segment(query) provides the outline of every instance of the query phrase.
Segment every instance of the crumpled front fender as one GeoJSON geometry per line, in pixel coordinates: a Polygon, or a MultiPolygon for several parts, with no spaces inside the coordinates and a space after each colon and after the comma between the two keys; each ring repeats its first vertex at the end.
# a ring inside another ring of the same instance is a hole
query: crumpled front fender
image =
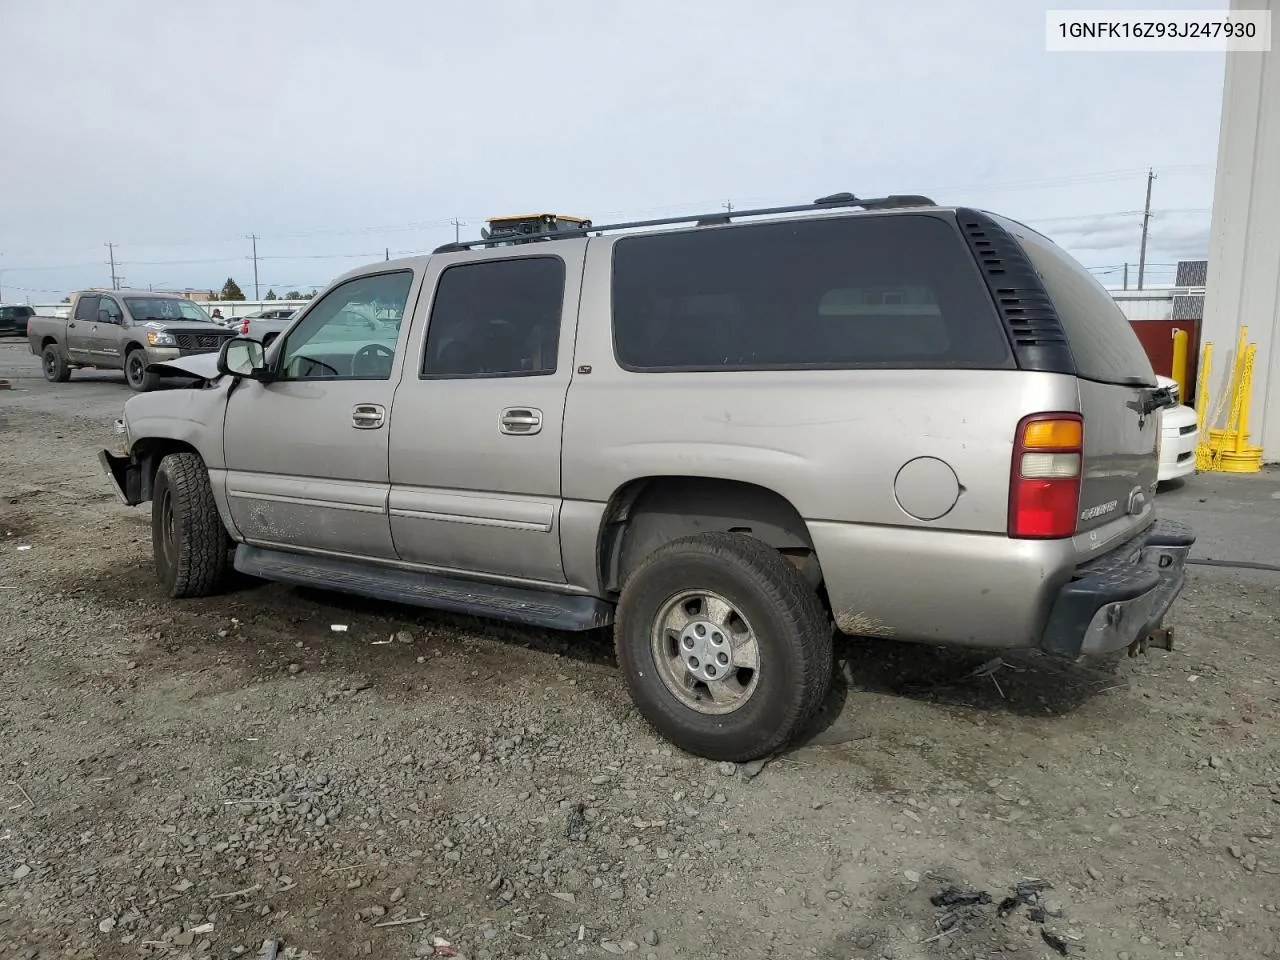
{"type": "Polygon", "coordinates": [[[150,498],[150,490],[143,490],[145,477],[140,465],[132,456],[121,456],[104,449],[99,452],[99,460],[105,472],[112,482],[113,490],[122,503],[129,506],[135,506],[150,498]]]}

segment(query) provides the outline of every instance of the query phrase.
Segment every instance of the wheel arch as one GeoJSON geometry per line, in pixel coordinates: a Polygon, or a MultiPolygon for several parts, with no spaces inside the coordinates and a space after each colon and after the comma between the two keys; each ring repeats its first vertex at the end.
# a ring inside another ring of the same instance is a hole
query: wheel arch
{"type": "Polygon", "coordinates": [[[618,487],[611,495],[602,518],[597,551],[599,581],[608,595],[616,596],[630,572],[663,543],[686,536],[709,532],[746,533],[776,549],[796,565],[816,590],[822,586],[822,576],[814,543],[802,515],[786,497],[771,488],[748,482],[723,478],[675,475],[658,475],[632,479],[618,487]]]}
{"type": "Polygon", "coordinates": [[[130,451],[134,462],[138,465],[141,484],[140,493],[142,502],[151,500],[157,471],[164,457],[174,453],[188,452],[199,456],[205,462],[203,455],[194,445],[184,440],[170,437],[152,437],[140,438],[134,441],[130,451]]]}

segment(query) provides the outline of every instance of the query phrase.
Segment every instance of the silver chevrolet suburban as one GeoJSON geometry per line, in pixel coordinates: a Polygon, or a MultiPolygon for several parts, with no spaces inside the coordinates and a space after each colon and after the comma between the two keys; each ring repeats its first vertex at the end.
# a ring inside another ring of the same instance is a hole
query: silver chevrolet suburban
{"type": "Polygon", "coordinates": [[[1145,648],[1181,588],[1191,531],[1154,516],[1160,409],[1170,401],[1119,308],[1079,263],[1034,230],[987,212],[935,205],[925,197],[858,198],[841,193],[806,205],[602,227],[545,214],[525,226],[347,273],[312,301],[269,349],[246,337],[227,342],[217,358],[187,358],[163,366],[198,378],[191,389],[131,398],[125,406],[123,451],[100,458],[126,504],[152,503],[155,566],[170,597],[206,596],[220,590],[230,566],[259,577],[564,630],[612,627],[619,665],[639,710],[670,741],[705,758],[740,760],[765,756],[788,742],[822,701],[832,675],[833,633],[1008,651],[1029,648],[1067,659],[1145,648]],[[404,318],[372,327],[347,322],[351,314],[404,318]]]}

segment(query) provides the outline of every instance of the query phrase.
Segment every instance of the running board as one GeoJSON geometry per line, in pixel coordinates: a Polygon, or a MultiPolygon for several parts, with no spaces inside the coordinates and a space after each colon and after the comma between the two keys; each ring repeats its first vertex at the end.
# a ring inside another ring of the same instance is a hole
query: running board
{"type": "Polygon", "coordinates": [[[234,567],[242,573],[267,580],[320,588],[424,607],[564,631],[584,631],[608,626],[613,620],[613,606],[591,596],[559,594],[499,584],[448,577],[430,573],[387,568],[356,561],[297,554],[239,544],[236,549],[234,567]]]}

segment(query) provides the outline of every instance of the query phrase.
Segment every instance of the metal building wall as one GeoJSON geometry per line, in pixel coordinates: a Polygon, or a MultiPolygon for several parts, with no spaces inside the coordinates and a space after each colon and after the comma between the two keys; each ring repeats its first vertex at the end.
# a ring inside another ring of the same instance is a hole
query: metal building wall
{"type": "Polygon", "coordinates": [[[1272,48],[1269,52],[1227,53],[1210,244],[1208,274],[1202,338],[1215,344],[1211,390],[1215,398],[1224,387],[1226,370],[1231,361],[1240,325],[1249,326],[1248,340],[1258,343],[1249,427],[1252,441],[1262,446],[1266,462],[1280,462],[1280,37],[1280,17],[1274,0],[1231,0],[1231,9],[1259,9],[1272,11],[1272,48]]]}

